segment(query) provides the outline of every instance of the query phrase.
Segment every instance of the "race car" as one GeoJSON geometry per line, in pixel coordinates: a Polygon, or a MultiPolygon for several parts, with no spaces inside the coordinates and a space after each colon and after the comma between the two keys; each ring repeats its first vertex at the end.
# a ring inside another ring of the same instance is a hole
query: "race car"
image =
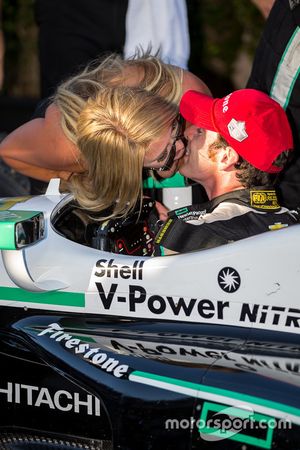
{"type": "Polygon", "coordinates": [[[299,343],[300,311],[298,301],[300,263],[298,253],[300,246],[299,224],[212,249],[169,256],[151,257],[154,233],[152,228],[154,203],[150,200],[144,202],[142,210],[125,219],[101,221],[77,205],[70,194],[60,194],[57,180],[52,180],[44,196],[2,199],[0,203],[0,368],[0,449],[78,449],[215,449],[300,448],[300,376],[299,343]]]}

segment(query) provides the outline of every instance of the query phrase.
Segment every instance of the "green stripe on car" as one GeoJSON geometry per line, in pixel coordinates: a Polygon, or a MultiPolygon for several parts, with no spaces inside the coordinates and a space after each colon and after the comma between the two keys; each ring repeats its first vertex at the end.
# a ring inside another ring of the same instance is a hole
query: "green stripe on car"
{"type": "Polygon", "coordinates": [[[85,307],[85,296],[83,293],[65,292],[56,291],[46,292],[29,292],[25,290],[19,288],[7,287],[0,287],[0,307],[2,301],[34,303],[43,304],[64,306],[85,307]]]}
{"type": "Polygon", "coordinates": [[[134,371],[128,376],[131,381],[179,393],[201,399],[223,403],[228,405],[237,406],[239,402],[246,403],[252,407],[255,411],[274,417],[281,418],[284,416],[285,419],[297,424],[300,425],[300,409],[292,406],[250,395],[229,390],[186,381],[145,372],[139,371],[134,371]]]}

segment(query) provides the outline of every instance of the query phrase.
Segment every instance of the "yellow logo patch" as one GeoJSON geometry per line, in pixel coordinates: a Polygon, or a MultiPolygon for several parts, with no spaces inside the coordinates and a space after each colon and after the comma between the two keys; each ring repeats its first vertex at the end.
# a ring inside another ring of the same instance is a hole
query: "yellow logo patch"
{"type": "Polygon", "coordinates": [[[261,209],[270,210],[278,209],[281,207],[278,203],[277,196],[275,190],[250,190],[250,204],[252,207],[261,209]]]}

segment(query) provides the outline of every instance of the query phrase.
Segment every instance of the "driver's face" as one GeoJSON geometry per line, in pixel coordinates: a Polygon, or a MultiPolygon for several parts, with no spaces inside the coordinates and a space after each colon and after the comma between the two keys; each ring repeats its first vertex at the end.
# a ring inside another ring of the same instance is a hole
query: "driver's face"
{"type": "MultiPolygon", "coordinates": [[[[197,127],[194,124],[185,130],[185,135],[188,141],[186,152],[180,162],[179,172],[184,176],[193,180],[205,186],[206,181],[211,179],[212,175],[218,170],[218,167],[215,158],[212,158],[210,154],[210,147],[217,141],[218,135],[216,132],[197,127]]],[[[219,153],[221,153],[221,149],[219,153]]]]}

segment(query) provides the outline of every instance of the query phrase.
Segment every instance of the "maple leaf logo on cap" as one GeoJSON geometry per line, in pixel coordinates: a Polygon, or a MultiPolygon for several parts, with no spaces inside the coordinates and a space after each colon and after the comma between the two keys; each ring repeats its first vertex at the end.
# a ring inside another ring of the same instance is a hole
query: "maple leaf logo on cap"
{"type": "Polygon", "coordinates": [[[247,135],[245,123],[244,121],[238,121],[233,118],[232,118],[227,127],[230,135],[231,137],[239,142],[241,142],[247,138],[248,138],[248,133],[247,135]]]}

